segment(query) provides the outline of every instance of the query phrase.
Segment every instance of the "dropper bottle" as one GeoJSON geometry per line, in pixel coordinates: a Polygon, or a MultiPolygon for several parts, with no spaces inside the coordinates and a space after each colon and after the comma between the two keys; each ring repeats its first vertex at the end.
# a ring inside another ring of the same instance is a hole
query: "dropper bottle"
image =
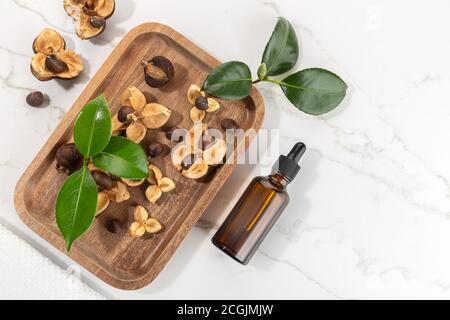
{"type": "Polygon", "coordinates": [[[214,245],[234,259],[246,266],[289,202],[289,197],[286,188],[293,180],[300,171],[299,161],[304,154],[306,150],[305,144],[298,142],[293,148],[287,156],[281,155],[273,168],[272,174],[268,176],[258,177],[253,179],[224,222],[212,239],[214,245]]]}

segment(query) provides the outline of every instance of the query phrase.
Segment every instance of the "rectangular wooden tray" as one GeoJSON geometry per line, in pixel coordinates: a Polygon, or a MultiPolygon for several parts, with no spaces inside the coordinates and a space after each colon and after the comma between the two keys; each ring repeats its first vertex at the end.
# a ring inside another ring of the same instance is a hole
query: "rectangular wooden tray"
{"type": "MultiPolygon", "coordinates": [[[[66,253],[64,243],[55,222],[54,204],[57,192],[66,177],[55,171],[55,155],[57,148],[71,140],[74,120],[82,107],[89,101],[104,92],[114,115],[118,111],[122,92],[130,85],[136,86],[151,99],[168,107],[173,111],[172,122],[182,128],[190,129],[192,125],[189,115],[190,107],[186,95],[190,84],[201,85],[212,67],[219,65],[218,61],[174,30],[164,25],[153,23],[146,23],[135,28],[127,34],[98,71],[18,182],[15,193],[15,206],[20,217],[29,227],[55,247],[66,253]],[[157,55],[164,55],[173,62],[176,74],[168,86],[162,89],[152,89],[145,83],[141,60],[148,60],[157,55]]],[[[234,169],[234,164],[227,164],[221,167],[210,182],[202,183],[187,179],[177,172],[168,157],[151,161],[163,170],[164,175],[173,179],[177,186],[174,191],[163,195],[156,205],[150,204],[145,198],[145,186],[129,189],[133,199],[121,204],[113,204],[97,218],[90,230],[76,242],[69,256],[85,268],[112,286],[123,289],[132,290],[146,286],[158,275],[186,235],[197,221],[234,169]],[[134,240],[127,233],[127,228],[131,222],[130,208],[138,204],[144,205],[154,217],[163,223],[164,232],[134,240]],[[107,231],[106,222],[112,218],[120,220],[124,227],[122,232],[114,234],[107,231]]],[[[210,128],[220,128],[221,119],[232,118],[244,129],[259,129],[264,116],[264,103],[257,90],[253,88],[250,97],[241,101],[221,101],[223,107],[218,111],[208,115],[205,121],[210,128]]],[[[147,133],[143,146],[153,141],[160,141],[172,147],[176,144],[169,141],[160,130],[147,133]]]]}

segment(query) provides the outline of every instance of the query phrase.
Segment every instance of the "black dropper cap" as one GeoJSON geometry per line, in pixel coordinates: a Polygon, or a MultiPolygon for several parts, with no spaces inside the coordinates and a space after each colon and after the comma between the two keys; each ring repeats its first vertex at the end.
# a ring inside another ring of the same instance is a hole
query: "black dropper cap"
{"type": "Polygon", "coordinates": [[[301,159],[304,154],[306,150],[306,146],[303,142],[299,142],[294,146],[287,156],[281,155],[278,160],[274,167],[274,171],[275,171],[287,177],[291,182],[296,176],[301,168],[298,164],[299,160],[301,159]]]}

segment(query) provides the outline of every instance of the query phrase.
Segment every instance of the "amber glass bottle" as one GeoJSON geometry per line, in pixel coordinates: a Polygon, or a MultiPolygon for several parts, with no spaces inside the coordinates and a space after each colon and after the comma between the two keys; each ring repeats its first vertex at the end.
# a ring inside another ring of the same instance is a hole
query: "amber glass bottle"
{"type": "Polygon", "coordinates": [[[293,180],[298,173],[300,169],[298,162],[306,150],[306,146],[302,143],[297,143],[292,150],[287,156],[281,156],[275,165],[272,174],[266,177],[257,177],[253,179],[223,224],[212,239],[213,244],[237,261],[243,264],[247,264],[277,220],[290,200],[286,190],[287,185],[293,180]]]}

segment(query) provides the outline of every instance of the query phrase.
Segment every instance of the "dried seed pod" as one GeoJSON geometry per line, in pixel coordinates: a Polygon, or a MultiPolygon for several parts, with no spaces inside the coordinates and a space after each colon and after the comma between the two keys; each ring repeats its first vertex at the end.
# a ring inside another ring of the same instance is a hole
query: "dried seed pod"
{"type": "Polygon", "coordinates": [[[136,143],[140,143],[145,137],[147,133],[147,129],[142,123],[138,122],[134,122],[126,128],[126,137],[132,141],[136,143]]]}
{"type": "Polygon", "coordinates": [[[156,103],[148,103],[144,108],[141,114],[142,116],[141,122],[149,129],[158,129],[164,126],[169,120],[171,116],[172,111],[160,104],[156,103]]]}
{"type": "Polygon", "coordinates": [[[208,98],[207,98],[203,96],[199,96],[195,101],[195,107],[199,109],[199,110],[206,111],[208,108],[209,107],[208,98]]]}
{"type": "Polygon", "coordinates": [[[69,71],[69,68],[67,64],[62,61],[58,60],[58,58],[54,55],[53,54],[51,55],[46,57],[45,64],[46,68],[50,71],[57,74],[69,71]]]}
{"type": "Polygon", "coordinates": [[[235,121],[231,119],[225,119],[221,121],[221,126],[223,130],[237,130],[239,127],[235,121]]]}
{"type": "Polygon", "coordinates": [[[35,54],[40,53],[47,55],[51,55],[66,49],[65,48],[66,44],[64,39],[59,33],[52,29],[47,28],[42,31],[35,39],[33,43],[33,50],[35,54]]]}
{"type": "Polygon", "coordinates": [[[43,104],[44,100],[44,96],[42,92],[38,91],[34,92],[33,92],[27,95],[26,100],[27,104],[33,107],[39,107],[43,104]]]}
{"type": "Polygon", "coordinates": [[[154,158],[158,156],[163,153],[165,146],[162,144],[158,142],[154,142],[149,144],[146,150],[147,154],[150,158],[154,158]]]}
{"type": "Polygon", "coordinates": [[[98,193],[98,202],[96,212],[96,216],[97,216],[104,212],[108,207],[110,203],[110,200],[107,193],[104,191],[98,193]]]}
{"type": "Polygon", "coordinates": [[[110,190],[111,189],[114,187],[114,182],[111,176],[104,172],[100,171],[94,171],[92,174],[95,181],[98,187],[99,187],[102,189],[110,190]]]}
{"type": "Polygon", "coordinates": [[[192,107],[190,113],[190,117],[193,122],[202,122],[206,115],[206,112],[197,108],[198,107],[192,107]]]}
{"type": "Polygon", "coordinates": [[[141,206],[135,207],[133,216],[135,221],[130,227],[129,232],[132,237],[139,237],[143,236],[146,232],[149,233],[156,233],[162,230],[162,226],[157,220],[153,218],[149,218],[148,212],[145,208],[141,206]]]}
{"type": "Polygon", "coordinates": [[[112,233],[115,234],[119,233],[121,231],[122,227],[122,226],[119,220],[115,219],[111,219],[107,222],[106,226],[107,230],[112,233]]]}
{"type": "Polygon", "coordinates": [[[135,111],[136,113],[140,114],[143,110],[146,105],[147,104],[145,95],[138,89],[137,88],[133,86],[129,86],[123,93],[121,97],[121,105],[123,106],[127,106],[132,107],[135,111]]]}
{"type": "Polygon", "coordinates": [[[148,200],[150,202],[154,204],[158,200],[159,200],[162,195],[162,190],[156,185],[151,185],[147,188],[146,193],[146,197],[148,200]]]}
{"type": "Polygon", "coordinates": [[[120,120],[118,121],[124,124],[128,124],[132,121],[131,120],[130,114],[131,116],[134,112],[134,110],[132,107],[128,106],[124,106],[120,108],[117,115],[117,119],[120,120]]]}
{"type": "Polygon", "coordinates": [[[176,186],[173,180],[167,177],[163,177],[159,182],[159,187],[163,193],[167,193],[175,189],[176,187],[176,186]]]}
{"type": "Polygon", "coordinates": [[[109,190],[106,190],[106,194],[107,193],[110,200],[119,203],[125,202],[131,198],[131,196],[127,189],[126,185],[122,182],[118,181],[115,187],[109,190]]]}
{"type": "Polygon", "coordinates": [[[118,120],[118,116],[117,114],[113,117],[112,118],[112,134],[115,135],[120,135],[126,127],[126,124],[122,123],[118,120]]]}
{"type": "Polygon", "coordinates": [[[106,19],[112,15],[115,9],[115,0],[88,0],[84,1],[76,0],[64,0],[64,8],[67,14],[73,18],[76,22],[76,34],[82,39],[89,39],[102,33],[105,29],[106,19]]]}
{"type": "Polygon", "coordinates": [[[185,158],[193,153],[193,149],[191,146],[182,144],[172,150],[171,159],[171,160],[173,164],[177,169],[178,170],[182,170],[182,166],[181,165],[183,161],[185,158]]]}
{"type": "Polygon", "coordinates": [[[33,44],[33,49],[36,54],[33,57],[31,61],[31,71],[36,78],[42,81],[50,80],[54,78],[69,79],[77,77],[83,69],[83,65],[79,56],[72,51],[65,50],[65,42],[61,35],[51,29],[44,29],[35,40],[33,44]]]}
{"type": "Polygon", "coordinates": [[[206,96],[206,95],[203,91],[202,92],[200,87],[194,84],[193,84],[189,87],[187,95],[188,100],[191,105],[195,105],[195,103],[198,97],[202,96],[206,96]]]}
{"type": "Polygon", "coordinates": [[[70,144],[66,144],[59,147],[56,153],[57,170],[62,173],[69,174],[73,173],[82,167],[83,163],[83,157],[77,149],[76,150],[75,144],[71,143],[70,144]]]}
{"type": "Polygon", "coordinates": [[[149,61],[143,61],[142,64],[144,68],[145,80],[147,84],[151,87],[156,88],[160,88],[164,86],[173,78],[175,73],[173,65],[171,61],[165,57],[161,56],[157,56],[149,61]]]}
{"type": "Polygon", "coordinates": [[[195,163],[187,170],[182,171],[182,175],[186,177],[187,178],[196,180],[201,178],[205,176],[208,172],[209,168],[208,164],[201,158],[198,158],[195,163]]]}
{"type": "Polygon", "coordinates": [[[220,107],[220,103],[217,100],[210,98],[207,99],[208,103],[208,107],[206,111],[209,112],[213,112],[217,111],[220,107]]]}
{"type": "Polygon", "coordinates": [[[223,160],[226,156],[227,148],[226,142],[222,139],[218,139],[217,141],[203,151],[203,158],[205,162],[209,165],[213,165],[211,166],[222,164],[223,160]]]}
{"type": "Polygon", "coordinates": [[[155,185],[159,185],[159,181],[162,179],[163,175],[160,169],[154,165],[152,164],[150,164],[148,168],[149,170],[149,176],[147,180],[150,184],[155,185]]]}
{"type": "Polygon", "coordinates": [[[137,187],[143,184],[145,180],[146,179],[126,179],[122,178],[121,180],[127,185],[130,187],[137,187]]]}

